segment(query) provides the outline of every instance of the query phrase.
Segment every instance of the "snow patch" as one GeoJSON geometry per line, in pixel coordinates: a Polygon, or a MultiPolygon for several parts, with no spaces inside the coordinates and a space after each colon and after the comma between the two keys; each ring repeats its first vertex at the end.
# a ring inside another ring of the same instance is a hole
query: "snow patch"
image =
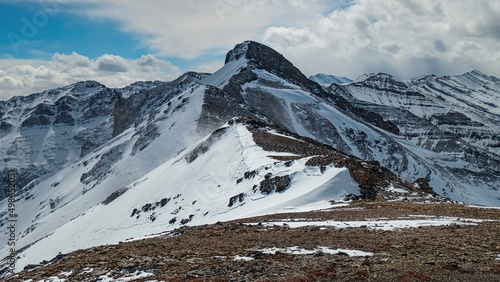
{"type": "Polygon", "coordinates": [[[235,256],[234,256],[233,260],[236,261],[250,261],[254,260],[254,258],[245,256],[241,256],[237,255],[235,256]]]}
{"type": "Polygon", "coordinates": [[[200,80],[199,83],[206,85],[210,85],[221,89],[228,84],[229,80],[243,68],[246,67],[248,60],[243,56],[238,59],[230,61],[224,66],[216,72],[211,75],[200,80]]]}
{"type": "Polygon", "coordinates": [[[317,253],[321,253],[333,255],[336,254],[345,254],[349,256],[372,256],[374,253],[356,250],[344,249],[331,249],[327,247],[320,246],[312,250],[308,250],[301,248],[297,246],[292,246],[294,247],[280,248],[276,247],[268,248],[261,249],[260,251],[265,254],[269,254],[274,255],[278,252],[283,253],[295,255],[311,255],[317,253]]]}
{"type": "MultiPolygon", "coordinates": [[[[333,227],[339,229],[352,227],[356,228],[365,227],[369,229],[376,230],[392,231],[397,229],[406,228],[413,228],[431,226],[443,226],[452,224],[463,225],[475,225],[481,222],[491,221],[493,220],[473,219],[465,219],[450,217],[431,217],[424,219],[387,220],[380,220],[378,219],[362,221],[337,221],[333,220],[319,221],[279,221],[262,223],[262,225],[266,227],[275,226],[280,226],[292,228],[297,228],[311,226],[320,226],[333,227]]],[[[256,225],[256,223],[248,223],[251,225],[256,225]]]]}

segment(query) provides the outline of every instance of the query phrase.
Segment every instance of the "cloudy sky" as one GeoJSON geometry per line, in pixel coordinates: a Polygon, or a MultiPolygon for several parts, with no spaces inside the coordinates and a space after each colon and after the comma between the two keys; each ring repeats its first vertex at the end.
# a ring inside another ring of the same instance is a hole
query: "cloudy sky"
{"type": "Polygon", "coordinates": [[[15,95],[23,95],[84,80],[97,80],[111,87],[121,87],[138,80],[171,80],[188,70],[213,72],[222,66],[226,52],[242,41],[249,39],[261,42],[279,51],[307,75],[321,72],[355,78],[368,72],[386,72],[402,79],[433,73],[438,75],[459,74],[475,69],[500,78],[500,1],[494,0],[302,0],[36,0],[0,0],[0,100],[15,95]]]}

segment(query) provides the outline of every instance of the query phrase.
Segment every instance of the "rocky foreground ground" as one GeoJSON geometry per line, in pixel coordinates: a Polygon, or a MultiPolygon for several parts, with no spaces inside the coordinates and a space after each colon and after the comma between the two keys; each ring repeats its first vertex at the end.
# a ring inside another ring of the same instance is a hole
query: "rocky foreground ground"
{"type": "Polygon", "coordinates": [[[186,227],[153,238],[97,247],[78,251],[58,257],[61,261],[45,265],[33,266],[6,281],[112,281],[401,281],[500,281],[500,209],[472,207],[456,204],[434,203],[430,204],[399,202],[366,202],[361,201],[324,211],[272,215],[204,226],[186,227]],[[327,220],[335,224],[316,226],[305,223],[327,220]],[[414,227],[392,229],[403,220],[414,227]],[[438,226],[428,226],[416,220],[431,219],[438,226]],[[365,252],[356,257],[352,250],[365,252]],[[305,227],[295,227],[296,223],[302,223],[305,227]],[[337,250],[332,253],[325,250],[337,250]]]}

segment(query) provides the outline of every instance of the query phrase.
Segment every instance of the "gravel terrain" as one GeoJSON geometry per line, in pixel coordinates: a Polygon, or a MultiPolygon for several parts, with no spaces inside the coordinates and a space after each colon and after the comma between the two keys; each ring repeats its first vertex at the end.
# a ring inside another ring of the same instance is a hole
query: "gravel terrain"
{"type": "Polygon", "coordinates": [[[438,203],[380,202],[359,201],[324,211],[271,215],[203,226],[185,227],[152,238],[96,247],[62,255],[50,263],[34,265],[6,281],[44,281],[232,281],[405,281],[500,281],[500,209],[472,207],[458,204],[438,203]],[[408,228],[395,228],[392,224],[403,220],[414,227],[408,228]],[[312,226],[307,222],[334,222],[334,225],[312,226]],[[422,224],[426,220],[443,223],[433,226],[422,224]],[[370,255],[353,256],[353,250],[365,252],[370,255]],[[307,226],[294,227],[297,221],[307,226]],[[326,250],[338,250],[333,253],[326,250]],[[417,226],[418,219],[422,226],[417,226]]]}

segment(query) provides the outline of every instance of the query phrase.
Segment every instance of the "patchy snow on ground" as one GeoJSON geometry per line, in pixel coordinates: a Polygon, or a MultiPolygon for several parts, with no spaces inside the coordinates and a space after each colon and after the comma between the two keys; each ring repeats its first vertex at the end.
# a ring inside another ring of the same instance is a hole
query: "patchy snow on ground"
{"type": "Polygon", "coordinates": [[[387,190],[391,192],[399,193],[404,194],[409,194],[409,191],[406,190],[402,188],[395,187],[391,185],[387,190]]]}
{"type": "Polygon", "coordinates": [[[338,253],[346,254],[349,256],[372,256],[374,253],[356,250],[342,249],[331,249],[327,247],[320,246],[312,250],[308,250],[301,248],[297,246],[292,246],[294,247],[280,248],[274,247],[261,249],[261,253],[274,255],[278,252],[283,253],[297,255],[309,255],[317,253],[332,254],[340,254],[338,253]]]}
{"type": "Polygon", "coordinates": [[[487,206],[473,205],[467,205],[467,207],[472,208],[488,209],[500,209],[500,207],[487,206]]]}
{"type": "MultiPolygon", "coordinates": [[[[137,271],[132,273],[128,273],[121,277],[117,278],[110,277],[110,274],[102,275],[98,278],[99,280],[97,281],[111,282],[115,282],[113,281],[120,282],[135,281],[139,279],[145,279],[145,278],[153,276],[153,275],[152,271],[148,271],[144,272],[140,271],[137,271]]],[[[143,281],[155,282],[158,280],[140,280],[143,281]]]]}
{"type": "MultiPolygon", "coordinates": [[[[475,225],[481,222],[491,221],[492,220],[474,219],[465,219],[453,217],[436,217],[426,216],[421,219],[412,219],[420,216],[411,216],[410,218],[395,220],[382,220],[378,219],[359,221],[337,221],[333,220],[317,221],[279,221],[262,223],[263,227],[276,226],[282,226],[292,228],[297,228],[311,226],[327,226],[341,229],[351,227],[359,228],[360,227],[365,227],[369,229],[377,230],[392,231],[396,229],[407,228],[413,228],[431,226],[441,226],[453,224],[462,225],[475,225]]],[[[249,223],[251,226],[257,223],[249,223]]]]}
{"type": "Polygon", "coordinates": [[[245,256],[241,256],[237,255],[235,256],[234,256],[233,260],[236,261],[250,261],[254,260],[254,258],[245,256]]]}

